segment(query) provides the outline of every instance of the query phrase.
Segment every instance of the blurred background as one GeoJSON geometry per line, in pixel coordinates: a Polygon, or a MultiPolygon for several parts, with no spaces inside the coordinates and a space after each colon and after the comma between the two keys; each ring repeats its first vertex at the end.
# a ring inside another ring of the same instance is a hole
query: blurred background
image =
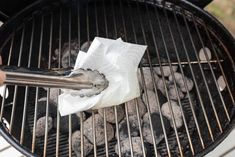
{"type": "Polygon", "coordinates": [[[235,38],[235,0],[214,0],[204,9],[206,10],[219,19],[225,26],[233,35],[235,38]]]}

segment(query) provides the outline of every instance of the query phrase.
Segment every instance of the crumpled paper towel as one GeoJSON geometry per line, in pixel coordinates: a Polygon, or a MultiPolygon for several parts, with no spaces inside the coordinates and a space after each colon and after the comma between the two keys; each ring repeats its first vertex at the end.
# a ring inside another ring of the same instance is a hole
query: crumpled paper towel
{"type": "Polygon", "coordinates": [[[95,109],[117,105],[121,104],[128,101],[140,96],[140,92],[138,80],[137,75],[137,71],[139,63],[147,47],[147,46],[140,45],[124,42],[120,38],[116,40],[109,39],[97,37],[95,37],[87,53],[80,51],[77,57],[74,69],[80,68],[87,69],[98,70],[99,72],[104,74],[109,82],[109,86],[103,91],[99,94],[91,97],[84,97],[76,96],[70,94],[64,90],[63,94],[59,95],[58,101],[60,114],[63,116],[90,109],[95,109]]]}

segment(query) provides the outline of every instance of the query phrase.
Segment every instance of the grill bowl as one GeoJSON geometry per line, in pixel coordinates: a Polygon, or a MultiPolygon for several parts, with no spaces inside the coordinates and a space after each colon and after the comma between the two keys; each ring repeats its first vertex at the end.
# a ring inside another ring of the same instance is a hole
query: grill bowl
{"type": "MultiPolygon", "coordinates": [[[[193,94],[194,98],[177,99],[183,113],[184,126],[178,129],[174,126],[169,133],[165,134],[165,138],[157,145],[147,145],[152,151],[152,157],[157,152],[163,156],[174,156],[203,155],[216,146],[230,131],[234,122],[233,114],[234,110],[234,87],[233,82],[234,78],[233,53],[235,49],[233,38],[219,22],[207,13],[187,2],[181,1],[176,4],[165,1],[114,1],[89,0],[91,1],[54,1],[50,2],[38,1],[22,11],[3,25],[0,31],[0,48],[4,64],[26,67],[38,67],[47,69],[61,67],[61,57],[58,62],[53,60],[55,48],[64,53],[63,43],[68,43],[68,47],[72,50],[72,44],[75,40],[80,46],[87,41],[91,41],[96,36],[111,38],[115,39],[121,37],[124,41],[141,44],[148,45],[148,49],[140,65],[140,70],[149,66],[153,75],[153,67],[178,65],[178,72],[183,73],[194,81],[194,89],[186,94],[193,94]],[[198,52],[203,47],[208,47],[212,53],[212,60],[198,61],[198,52]],[[227,86],[223,92],[218,89],[216,81],[220,75],[226,80],[227,86]]],[[[49,90],[31,87],[9,86],[10,97],[2,100],[0,118],[4,117],[10,124],[10,128],[6,128],[1,122],[1,134],[13,145],[23,153],[28,155],[49,156],[75,156],[71,144],[72,129],[68,129],[68,133],[62,133],[59,129],[54,128],[42,138],[36,138],[34,132],[36,119],[35,114],[37,107],[37,100],[46,95],[49,101],[49,90]]],[[[121,142],[115,138],[102,146],[94,146],[93,151],[87,156],[117,156],[114,150],[114,145],[121,142]]],[[[117,123],[112,126],[118,131],[119,124],[117,123]]],[[[86,113],[87,116],[94,116],[95,110],[91,113],[86,113]]],[[[74,122],[69,118],[68,122],[70,127],[74,122]]],[[[146,91],[146,83],[142,82],[144,91],[146,91]]],[[[47,102],[46,109],[48,114],[50,109],[47,102]]],[[[157,84],[153,84],[155,92],[157,84]]],[[[81,130],[84,121],[81,120],[81,130]]],[[[158,123],[164,128],[164,123],[158,123]]],[[[129,106],[123,105],[125,110],[129,106]]],[[[57,128],[60,124],[58,118],[57,128]]],[[[148,112],[150,108],[146,104],[148,112]]],[[[58,111],[55,115],[59,117],[58,111]]],[[[147,77],[142,74],[142,78],[147,77]]],[[[159,103],[156,108],[160,107],[159,103]]],[[[106,118],[104,115],[104,123],[106,118]]]]}

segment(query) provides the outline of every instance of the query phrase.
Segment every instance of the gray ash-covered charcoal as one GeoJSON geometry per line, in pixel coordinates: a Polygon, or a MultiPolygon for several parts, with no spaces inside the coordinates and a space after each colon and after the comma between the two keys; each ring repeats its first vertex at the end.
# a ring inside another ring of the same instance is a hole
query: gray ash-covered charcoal
{"type": "MultiPolygon", "coordinates": [[[[144,150],[143,152],[141,138],[139,137],[132,137],[131,140],[132,140],[132,144],[133,156],[136,157],[143,157],[145,153],[147,157],[150,156],[152,156],[150,148],[144,143],[144,150]]],[[[129,139],[127,138],[120,142],[120,144],[121,156],[126,157],[130,157],[131,155],[131,151],[129,139]]],[[[118,152],[118,144],[116,144],[115,147],[115,151],[118,155],[119,150],[118,152]]]]}
{"type": "MultiPolygon", "coordinates": [[[[36,129],[35,133],[36,137],[39,137],[44,136],[46,127],[46,116],[39,118],[36,123],[36,129]]],[[[52,117],[48,117],[48,132],[52,129],[53,125],[53,121],[52,117]]]]}
{"type": "MultiPolygon", "coordinates": [[[[149,67],[144,67],[142,68],[143,70],[144,79],[145,83],[144,81],[145,84],[147,89],[152,90],[153,90],[154,86],[153,85],[153,79],[151,74],[150,69],[149,67]]],[[[140,69],[138,69],[138,79],[140,83],[141,88],[144,89],[144,86],[143,81],[141,75],[140,69]]],[[[154,71],[153,69],[153,75],[156,83],[158,82],[159,78],[155,72],[154,71]]],[[[157,67],[152,68],[154,69],[157,67]]]]}
{"type": "Polygon", "coordinates": [[[143,101],[147,107],[147,104],[149,104],[149,108],[151,113],[155,112],[159,112],[159,107],[157,106],[161,104],[158,104],[156,97],[157,96],[156,93],[150,90],[147,90],[147,92],[145,91],[142,96],[143,101]],[[148,101],[147,103],[146,95],[147,95],[148,101]]]}
{"type": "Polygon", "coordinates": [[[51,88],[50,91],[50,100],[54,102],[56,105],[58,103],[59,89],[55,88],[51,88]]]}
{"type": "MultiPolygon", "coordinates": [[[[136,137],[139,136],[139,128],[141,128],[141,126],[139,126],[138,121],[138,119],[136,115],[130,115],[128,121],[129,119],[130,134],[132,137],[136,137]]],[[[122,120],[119,125],[119,136],[120,140],[124,140],[124,139],[128,138],[128,131],[127,120],[126,118],[122,120]]],[[[140,122],[142,126],[142,121],[140,118],[140,122]]],[[[117,133],[116,136],[117,138],[117,133]]]]}
{"type": "Polygon", "coordinates": [[[86,52],[87,52],[89,48],[92,43],[92,41],[86,41],[86,42],[82,44],[81,49],[81,51],[86,52]]]}
{"type": "MultiPolygon", "coordinates": [[[[164,80],[163,79],[159,79],[157,83],[157,87],[162,93],[162,94],[166,96],[166,91],[164,83],[164,80]]],[[[168,87],[170,83],[169,81],[165,79],[166,88],[168,88],[168,87]]]]}
{"type": "Polygon", "coordinates": [[[79,120],[82,116],[83,122],[85,120],[87,116],[86,116],[85,112],[80,112],[82,113],[79,112],[75,114],[79,117],[79,120]]]}
{"type": "Polygon", "coordinates": [[[139,116],[141,117],[145,114],[147,110],[145,105],[140,97],[137,98],[127,102],[128,115],[137,115],[136,104],[137,101],[138,112],[139,110],[139,116]]]}
{"type": "MultiPolygon", "coordinates": [[[[105,144],[105,137],[104,122],[103,118],[98,114],[96,114],[94,115],[95,121],[94,120],[95,126],[95,130],[93,130],[92,125],[92,121],[93,117],[92,116],[90,117],[85,121],[84,122],[84,134],[91,143],[93,144],[93,131],[95,131],[96,140],[96,144],[97,146],[101,146],[101,145],[105,144]]],[[[110,141],[114,136],[114,130],[111,124],[107,123],[106,124],[107,140],[110,141]]]]}
{"type": "Polygon", "coordinates": [[[174,85],[175,84],[170,84],[168,87],[168,89],[169,99],[174,100],[178,100],[178,97],[179,96],[180,99],[183,99],[184,98],[184,94],[178,86],[175,86],[177,87],[177,91],[174,85]],[[177,92],[178,94],[178,95],[177,97],[177,92]]]}
{"type": "MultiPolygon", "coordinates": [[[[171,75],[171,71],[170,66],[162,66],[163,74],[162,73],[159,65],[158,67],[157,67],[154,69],[158,75],[162,76],[167,77],[171,75]]],[[[172,66],[173,73],[174,72],[176,72],[178,68],[178,66],[172,66]]]]}
{"type": "MultiPolygon", "coordinates": [[[[44,98],[40,98],[38,101],[37,110],[37,119],[46,115],[46,111],[47,99],[46,97],[42,97],[44,98]]],[[[56,105],[57,106],[53,101],[49,100],[48,109],[48,115],[53,118],[55,118],[57,114],[57,109],[56,105]]]]}
{"type": "Polygon", "coordinates": [[[168,102],[164,103],[161,108],[162,113],[170,122],[171,127],[173,127],[173,117],[171,113],[171,109],[168,107],[171,106],[172,108],[172,109],[174,117],[175,123],[177,128],[179,128],[183,125],[182,114],[181,110],[178,104],[176,104],[178,103],[174,101],[170,101],[170,103],[168,102]]]}
{"type": "MultiPolygon", "coordinates": [[[[75,131],[72,135],[72,148],[75,153],[77,157],[80,157],[81,155],[81,135],[80,131],[76,130],[78,131],[75,131]]],[[[93,148],[93,146],[84,135],[83,138],[83,152],[84,156],[86,156],[90,153],[93,148]]]]}
{"type": "MultiPolygon", "coordinates": [[[[109,107],[102,109],[98,109],[98,113],[103,117],[104,113],[104,109],[105,109],[106,115],[106,121],[114,124],[116,123],[115,112],[115,111],[114,107],[109,107]]],[[[124,118],[125,114],[124,110],[122,105],[118,105],[117,107],[116,105],[117,113],[117,121],[119,122],[124,118]]]]}
{"type": "Polygon", "coordinates": [[[62,48],[61,51],[61,56],[59,54],[59,49],[56,49],[54,52],[53,58],[52,56],[53,61],[58,63],[59,61],[59,57],[61,57],[61,65],[64,68],[73,67],[75,64],[75,60],[76,62],[77,55],[79,51],[79,44],[77,40],[72,40],[70,44],[70,50],[69,48],[69,44],[68,42],[64,43],[62,48]],[[70,59],[69,61],[69,57],[70,55],[70,59]],[[70,65],[69,63],[70,60],[70,65]]]}
{"type": "Polygon", "coordinates": [[[207,61],[211,60],[212,57],[210,49],[206,47],[204,47],[200,49],[199,52],[199,59],[202,61],[206,61],[209,60],[207,61]]]}
{"type": "MultiPolygon", "coordinates": [[[[155,143],[158,144],[164,137],[163,128],[161,122],[160,115],[157,113],[152,113],[151,115],[150,113],[152,124],[154,137],[155,139],[155,143]]],[[[149,115],[150,114],[146,113],[143,118],[143,125],[142,127],[143,137],[145,141],[151,144],[153,144],[153,140],[150,126],[149,115]]],[[[162,116],[165,129],[167,135],[169,133],[170,129],[170,124],[166,117],[162,116]]]]}
{"type": "MultiPolygon", "coordinates": [[[[61,132],[68,133],[69,131],[69,116],[60,116],[60,124],[59,128],[61,132]]],[[[72,114],[71,117],[71,128],[72,132],[76,130],[80,129],[80,119],[76,114],[72,114]]],[[[54,120],[54,127],[57,128],[57,116],[54,120]]]]}
{"type": "MultiPolygon", "coordinates": [[[[181,73],[175,72],[174,74],[175,80],[177,84],[180,88],[182,92],[187,92],[187,89],[188,88],[189,91],[191,91],[194,85],[193,81],[187,77],[185,76],[183,77],[181,73]],[[187,88],[186,87],[185,84],[186,82],[187,88]],[[185,83],[184,82],[185,79],[185,83]]],[[[173,82],[173,76],[171,76],[173,75],[169,76],[169,81],[172,82],[173,82]]]]}

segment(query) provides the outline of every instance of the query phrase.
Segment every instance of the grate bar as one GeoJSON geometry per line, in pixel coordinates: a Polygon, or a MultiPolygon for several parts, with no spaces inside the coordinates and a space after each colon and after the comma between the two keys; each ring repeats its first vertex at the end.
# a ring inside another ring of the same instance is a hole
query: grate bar
{"type": "MultiPolygon", "coordinates": [[[[201,95],[199,89],[198,84],[195,77],[191,64],[189,64],[190,69],[194,83],[195,83],[195,86],[199,100],[201,108],[202,106],[202,110],[207,126],[207,127],[209,131],[210,136],[212,141],[214,141],[214,136],[212,132],[211,126],[208,119],[207,114],[205,110],[204,103],[203,103],[201,95]]],[[[196,50],[196,48],[192,37],[189,29],[188,23],[187,23],[185,15],[183,14],[184,23],[185,23],[189,37],[190,37],[190,41],[192,44],[194,51],[195,55],[197,53],[196,50]]],[[[199,132],[199,126],[196,126],[198,131],[200,140],[203,148],[204,149],[205,147],[202,136],[201,137],[201,132],[199,132]]],[[[186,50],[185,53],[187,57],[188,61],[189,60],[189,56],[186,50]]],[[[200,63],[199,65],[200,69],[201,69],[200,63]]]]}
{"type": "MultiPolygon", "coordinates": [[[[135,103],[135,107],[136,111],[137,119],[139,127],[140,137],[142,149],[142,153],[144,157],[146,157],[146,155],[144,143],[142,131],[141,125],[139,112],[138,103],[137,99],[134,99],[135,103]]],[[[116,28],[116,22],[114,24],[114,29],[115,33],[117,33],[116,28]]],[[[137,40],[135,37],[135,41],[137,44],[137,40]]],[[[129,0],[128,3],[128,7],[130,8],[129,4],[129,0]]],[[[114,21],[116,21],[116,19],[114,15],[115,20],[114,18],[114,21]]],[[[133,21],[130,22],[133,24],[133,21]]],[[[113,8],[113,4],[112,2],[112,6],[113,8]]],[[[121,4],[121,1],[120,2],[121,4]]],[[[116,37],[117,39],[117,36],[116,37]]]]}
{"type": "MultiPolygon", "coordinates": [[[[32,144],[32,148],[31,148],[33,153],[35,152],[35,148],[36,136],[36,127],[37,119],[38,103],[39,89],[40,88],[36,87],[35,105],[34,114],[33,130],[32,144]]],[[[38,68],[40,68],[41,64],[42,48],[42,41],[44,33],[43,34],[44,28],[44,16],[42,16],[41,19],[40,34],[39,47],[38,62],[38,68]]]]}
{"type": "MultiPolygon", "coordinates": [[[[230,121],[231,119],[228,113],[228,111],[225,104],[223,96],[221,94],[221,90],[220,92],[218,83],[215,78],[215,76],[214,78],[215,74],[214,75],[214,77],[213,75],[216,85],[217,89],[219,93],[222,103],[223,106],[228,120],[230,121]]],[[[209,35],[208,30],[205,25],[205,23],[203,23],[204,29],[207,35],[207,37],[208,37],[214,53],[216,57],[217,61],[218,59],[218,57],[215,49],[212,43],[211,37],[209,35]]],[[[218,64],[221,70],[222,74],[223,77],[227,87],[228,87],[228,89],[230,96],[231,97],[233,102],[234,102],[234,98],[232,97],[231,96],[231,91],[226,78],[224,74],[223,69],[220,63],[218,61],[218,64]]],[[[211,65],[210,61],[208,64],[211,66],[211,65]]],[[[206,52],[206,54],[208,60],[208,56],[206,52]]]]}
{"type": "Polygon", "coordinates": [[[109,152],[108,141],[107,132],[107,128],[106,123],[107,125],[106,118],[106,108],[104,108],[103,111],[103,118],[104,124],[105,138],[105,145],[106,157],[109,157],[109,152]]]}
{"type": "MultiPolygon", "coordinates": [[[[11,59],[13,46],[15,38],[15,29],[14,29],[12,34],[10,47],[9,52],[8,58],[7,65],[10,65],[10,61],[11,59]]],[[[3,94],[1,106],[0,117],[0,121],[2,121],[3,113],[4,113],[4,109],[5,99],[7,86],[5,86],[3,92],[3,94]]],[[[3,45],[0,49],[1,51],[4,45],[3,43],[3,45]]],[[[9,39],[10,41],[10,36],[9,39]]]]}
{"type": "Polygon", "coordinates": [[[90,28],[89,21],[89,0],[87,0],[86,9],[86,17],[87,31],[87,37],[88,43],[90,40],[90,35],[89,26],[90,28]]]}
{"type": "Polygon", "coordinates": [[[11,39],[11,43],[9,52],[7,65],[10,65],[10,63],[12,55],[12,51],[15,38],[15,31],[14,29],[13,34],[11,39]]]}
{"type": "Polygon", "coordinates": [[[127,128],[129,141],[131,153],[131,157],[134,157],[133,149],[132,140],[130,132],[130,125],[129,121],[128,108],[127,104],[125,103],[124,107],[125,106],[126,119],[127,123],[127,128]]]}
{"type": "MultiPolygon", "coordinates": [[[[12,126],[14,122],[15,109],[16,103],[16,99],[18,87],[16,84],[14,87],[13,105],[12,106],[11,117],[10,122],[9,130],[10,134],[12,130],[12,126]]],[[[25,24],[23,24],[22,32],[21,37],[20,45],[19,56],[17,65],[20,66],[21,62],[21,60],[23,48],[25,33],[25,24]]],[[[20,143],[22,142],[20,139],[20,143]]]]}
{"type": "MultiPolygon", "coordinates": [[[[106,108],[104,108],[103,111],[104,128],[105,135],[104,133],[105,137],[105,145],[106,157],[109,157],[109,152],[108,141],[107,132],[107,128],[106,123],[107,125],[106,118],[106,108]]],[[[106,12],[104,0],[102,2],[103,7],[104,17],[105,28],[106,38],[108,38],[108,30],[107,21],[106,12]]]]}
{"type": "MultiPolygon", "coordinates": [[[[26,110],[28,102],[28,94],[29,88],[27,85],[25,91],[24,105],[23,112],[22,125],[21,130],[20,143],[23,143],[24,138],[25,126],[26,114],[26,110]]],[[[28,63],[27,67],[29,68],[31,66],[31,62],[32,50],[34,38],[35,24],[35,20],[33,17],[32,24],[32,28],[30,42],[30,46],[28,59],[28,63]]]]}
{"type": "Polygon", "coordinates": [[[135,98],[134,100],[135,104],[137,119],[139,127],[140,135],[141,143],[142,147],[143,157],[146,157],[146,154],[145,149],[143,136],[142,131],[140,117],[139,111],[139,107],[138,100],[135,98]]]}
{"type": "MultiPolygon", "coordinates": [[[[135,103],[135,107],[136,111],[137,119],[139,127],[140,135],[142,150],[142,152],[143,156],[147,156],[146,155],[144,144],[142,132],[141,128],[140,117],[138,108],[138,104],[137,99],[134,99],[135,103]]],[[[120,0],[119,3],[121,12],[121,16],[124,32],[125,40],[127,40],[126,30],[124,17],[123,15],[124,11],[123,13],[123,8],[122,1],[120,0]]],[[[128,134],[130,143],[131,153],[133,153],[133,149],[132,140],[130,137],[132,136],[129,135],[129,131],[128,134]]],[[[126,114],[128,117],[128,106],[126,102],[125,105],[126,114]]],[[[127,125],[129,128],[129,120],[127,116],[127,125]]],[[[114,30],[115,28],[115,34],[116,32],[116,26],[115,24],[114,30]]],[[[135,37],[135,42],[137,42],[136,38],[135,37]]],[[[116,24],[116,22],[114,23],[116,24]]]]}
{"type": "MultiPolygon", "coordinates": [[[[48,122],[49,110],[50,94],[50,88],[47,88],[47,94],[46,109],[46,118],[45,122],[46,121],[44,140],[43,156],[44,157],[48,156],[47,155],[47,151],[48,137],[48,122]]],[[[50,30],[49,45],[48,63],[48,69],[52,68],[51,67],[51,61],[52,49],[52,45],[53,33],[52,35],[53,29],[53,13],[50,13],[50,30]]]]}
{"type": "MultiPolygon", "coordinates": [[[[182,65],[189,65],[189,63],[190,62],[190,64],[207,64],[209,62],[214,64],[216,63],[220,63],[225,61],[223,59],[219,59],[217,60],[203,61],[204,60],[200,61],[202,60],[198,61],[184,61],[176,62],[171,62],[171,65],[177,65],[181,64],[182,65]]],[[[160,66],[160,64],[156,63],[152,63],[152,66],[155,67],[160,66]]],[[[164,66],[169,66],[169,63],[162,62],[161,65],[164,66]]],[[[147,63],[142,63],[142,66],[145,67],[149,67],[149,64],[147,63]]]]}
{"type": "Polygon", "coordinates": [[[71,65],[71,10],[69,10],[69,14],[68,17],[69,15],[68,20],[69,31],[68,29],[69,32],[68,33],[68,37],[69,45],[68,43],[69,53],[69,59],[68,57],[69,61],[68,64],[69,62],[69,68],[71,65]]]}
{"type": "MultiPolygon", "coordinates": [[[[170,151],[168,145],[168,141],[165,129],[164,123],[163,121],[161,111],[160,113],[161,124],[162,126],[164,135],[166,143],[167,143],[167,150],[170,157],[170,151]]],[[[155,155],[157,155],[157,151],[156,146],[155,138],[153,134],[152,124],[150,116],[148,117],[150,120],[150,125],[151,133],[153,140],[155,155]]],[[[133,31],[135,41],[137,44],[137,40],[136,33],[132,17],[131,19],[131,23],[133,31]]],[[[144,78],[142,68],[139,69],[142,71],[141,73],[141,77],[142,83],[144,85],[145,91],[146,89],[145,79],[144,78]]],[[[147,105],[146,105],[149,116],[150,115],[150,111],[149,106],[148,95],[147,97],[145,93],[145,97],[147,101],[147,105]]],[[[157,99],[157,104],[159,104],[159,101],[158,96],[157,98],[155,94],[156,101],[157,99]]],[[[155,81],[155,80],[151,71],[151,76],[153,80],[154,83],[155,81]]],[[[154,88],[156,92],[156,85],[154,84],[153,83],[154,87],[154,88]]],[[[128,0],[128,6],[130,9],[130,4],[128,0]]],[[[158,105],[159,110],[160,112],[160,105],[158,105]]]]}
{"type": "MultiPolygon", "coordinates": [[[[204,148],[204,142],[201,136],[201,131],[198,125],[198,122],[195,112],[192,102],[191,96],[189,94],[188,85],[187,87],[186,81],[184,77],[185,75],[181,65],[180,64],[180,69],[182,74],[183,74],[184,81],[184,85],[186,88],[187,94],[189,99],[191,111],[192,111],[193,117],[196,125],[197,131],[198,132],[202,147],[204,148]]],[[[192,63],[189,58],[186,48],[185,43],[183,39],[181,30],[180,29],[178,20],[174,11],[174,18],[176,22],[177,25],[177,29],[179,33],[180,38],[183,44],[184,51],[186,54],[186,55],[189,65],[191,72],[192,73],[193,73],[191,65],[192,63]]],[[[177,55],[178,62],[180,62],[180,57],[179,59],[178,53],[176,53],[177,55]]],[[[190,150],[192,150],[192,154],[194,155],[195,153],[193,149],[190,150]]],[[[193,80],[194,81],[195,85],[196,83],[195,76],[193,80]]],[[[192,148],[192,142],[190,138],[190,144],[192,148]]]]}
{"type": "Polygon", "coordinates": [[[93,110],[92,111],[92,127],[93,133],[92,131],[93,135],[93,144],[94,156],[96,157],[97,156],[97,152],[96,141],[96,135],[95,122],[95,114],[93,110]]]}
{"type": "MultiPolygon", "coordinates": [[[[234,99],[231,89],[230,85],[229,85],[226,77],[224,71],[220,62],[218,62],[218,63],[222,73],[223,77],[224,81],[225,79],[226,87],[228,87],[228,89],[233,105],[235,101],[234,100],[234,99]]],[[[208,28],[206,28],[207,32],[207,36],[209,37],[210,41],[211,44],[217,60],[218,61],[219,59],[217,52],[215,49],[214,45],[213,47],[211,36],[210,37],[208,30],[209,32],[208,28]]],[[[229,54],[227,50],[224,46],[222,42],[221,41],[217,41],[224,47],[224,50],[229,54]]],[[[232,63],[233,65],[233,61],[231,61],[232,63]]],[[[212,34],[214,33],[212,32],[211,32],[212,34]]]]}
{"type": "MultiPolygon", "coordinates": [[[[186,83],[185,77],[179,57],[174,38],[172,32],[169,22],[169,18],[167,14],[165,8],[164,10],[164,14],[167,20],[168,29],[170,33],[172,41],[173,41],[173,45],[175,50],[176,56],[179,64],[180,70],[183,76],[183,81],[185,88],[186,86],[186,91],[189,98],[189,102],[191,106],[192,111],[193,110],[191,98],[189,94],[188,85],[186,83]]],[[[185,117],[182,106],[182,103],[179,97],[179,93],[178,89],[176,85],[176,81],[175,77],[173,73],[172,67],[170,64],[171,73],[174,81],[174,85],[177,92],[175,93],[177,93],[177,97],[180,108],[182,115],[183,120],[185,128],[189,143],[191,151],[192,151],[192,154],[194,154],[194,149],[192,143],[191,137],[190,137],[188,128],[185,117]]],[[[168,61],[171,63],[168,50],[165,52],[167,53],[168,61]]],[[[166,46],[165,48],[167,49],[166,46]]],[[[194,110],[193,112],[195,112],[194,110]]],[[[163,40],[164,42],[164,39],[163,40]]]]}
{"type": "MultiPolygon", "coordinates": [[[[130,153],[131,157],[135,156],[134,155],[133,150],[132,137],[131,139],[130,128],[129,118],[127,104],[126,102],[124,106],[125,108],[126,117],[127,125],[127,129],[129,141],[129,145],[131,153],[131,155],[130,153]]],[[[125,13],[123,11],[122,0],[119,0],[119,5],[121,13],[121,17],[122,25],[124,32],[124,39],[127,40],[126,26],[124,16],[123,14],[125,13]]]]}
{"type": "MultiPolygon", "coordinates": [[[[151,113],[149,105],[150,103],[148,99],[148,95],[147,91],[144,76],[143,78],[142,76],[142,81],[144,80],[143,84],[144,84],[145,88],[144,86],[146,92],[145,95],[145,99],[147,100],[147,104],[148,116],[150,124],[151,134],[153,142],[154,150],[155,155],[157,156],[158,153],[156,143],[153,127],[153,121],[152,123],[151,113]]],[[[140,12],[139,5],[137,2],[137,8],[138,16],[140,20],[141,31],[143,36],[145,46],[146,45],[147,45],[146,37],[144,31],[146,30],[144,30],[142,18],[140,12]]],[[[151,63],[148,48],[146,51],[148,59],[148,61],[150,65],[150,67],[151,77],[154,78],[153,74],[152,65],[151,63]]],[[[141,75],[143,76],[143,70],[141,67],[141,75]]],[[[155,97],[157,100],[156,96],[155,94],[155,97]]],[[[164,127],[165,126],[161,127],[164,128],[164,127]]],[[[160,113],[160,110],[159,111],[160,113]]]]}
{"type": "Polygon", "coordinates": [[[69,116],[69,157],[73,156],[72,155],[72,124],[71,113],[69,116]]]}
{"type": "MultiPolygon", "coordinates": [[[[71,65],[71,9],[69,9],[69,16],[68,21],[69,19],[68,23],[69,21],[69,31],[68,29],[69,33],[68,31],[69,37],[68,36],[69,43],[68,47],[69,49],[69,68],[71,65]]],[[[72,132],[71,125],[72,127],[72,122],[71,113],[69,116],[69,123],[68,121],[69,125],[69,131],[68,129],[69,133],[69,157],[73,156],[72,155],[72,132]]]]}
{"type": "Polygon", "coordinates": [[[49,107],[49,103],[50,99],[49,101],[50,93],[50,88],[47,88],[47,93],[46,108],[46,118],[45,122],[46,120],[45,126],[45,130],[44,141],[43,156],[44,157],[48,156],[47,155],[47,151],[48,137],[48,121],[49,107]]]}
{"type": "MultiPolygon", "coordinates": [[[[60,117],[59,110],[57,107],[57,117],[56,128],[57,126],[56,131],[56,155],[55,153],[56,157],[58,157],[60,156],[59,152],[60,140],[59,141],[60,137],[60,117]]],[[[61,51],[62,43],[61,45],[62,33],[62,10],[60,6],[59,19],[59,48],[58,63],[58,68],[61,68],[61,51]]],[[[58,97],[61,92],[61,90],[59,90],[58,97]]],[[[56,103],[58,104],[58,99],[56,103]]]]}
{"type": "MultiPolygon", "coordinates": [[[[215,107],[211,94],[210,90],[209,89],[208,84],[206,80],[205,75],[202,69],[201,64],[199,64],[200,69],[202,74],[205,85],[209,96],[210,102],[211,100],[211,104],[216,120],[221,133],[223,132],[221,125],[221,123],[216,110],[215,107]]],[[[201,44],[202,42],[202,40],[197,27],[195,22],[195,18],[193,18],[193,22],[196,29],[196,31],[200,39],[201,44]]],[[[214,74],[210,64],[208,63],[213,76],[214,79],[214,74]]],[[[198,60],[199,60],[198,54],[195,51],[195,54],[198,60]]],[[[204,53],[206,54],[206,53],[204,49],[204,45],[202,43],[204,53]]],[[[208,56],[206,55],[206,59],[208,60],[208,56]]]]}
{"type": "MultiPolygon", "coordinates": [[[[169,98],[169,94],[167,90],[166,83],[166,81],[164,77],[163,76],[163,80],[166,93],[166,96],[169,103],[168,102],[168,107],[170,110],[171,117],[173,118],[173,127],[176,137],[177,143],[179,147],[178,147],[180,155],[181,156],[183,156],[182,148],[179,138],[178,132],[176,127],[175,120],[172,107],[171,104],[171,102],[169,98]]],[[[160,30],[161,36],[163,40],[164,47],[166,51],[167,58],[170,66],[171,75],[174,77],[171,63],[170,64],[170,59],[168,50],[166,44],[164,36],[162,29],[161,23],[159,19],[159,17],[157,12],[156,10],[157,15],[156,13],[159,28],[160,30]]],[[[159,51],[155,51],[157,52],[157,56],[160,64],[160,58],[159,51]]],[[[174,86],[176,90],[177,88],[176,83],[174,78],[173,77],[174,82],[174,86]]],[[[177,95],[177,99],[180,100],[178,92],[178,90],[176,91],[177,95]]],[[[164,74],[162,67],[160,67],[162,75],[163,74],[164,74]]],[[[165,9],[164,12],[165,14],[165,9]]],[[[150,61],[150,56],[149,59],[150,61]]]]}
{"type": "MultiPolygon", "coordinates": [[[[118,156],[121,157],[121,152],[120,141],[119,128],[119,124],[117,116],[117,106],[114,106],[115,121],[116,131],[116,135],[118,150],[118,156]]],[[[113,1],[111,1],[112,13],[114,26],[115,38],[117,38],[117,28],[116,17],[114,8],[113,1]]],[[[97,28],[97,36],[98,34],[98,27],[97,28]]],[[[97,14],[95,11],[96,15],[96,19],[97,18],[97,14]]],[[[96,22],[98,26],[97,20],[96,21],[96,22]]],[[[96,5],[95,8],[96,10],[96,5]]]]}

